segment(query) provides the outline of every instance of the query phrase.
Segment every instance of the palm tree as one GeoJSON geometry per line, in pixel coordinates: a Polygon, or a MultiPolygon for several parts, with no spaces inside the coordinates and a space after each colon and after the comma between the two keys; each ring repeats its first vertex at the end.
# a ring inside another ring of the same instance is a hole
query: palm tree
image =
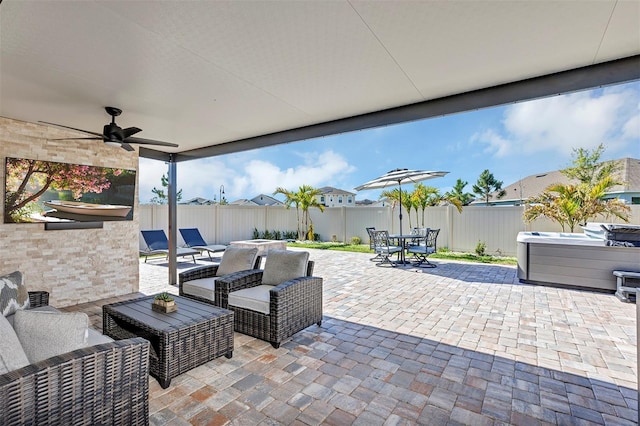
{"type": "Polygon", "coordinates": [[[321,195],[321,191],[308,185],[301,185],[299,189],[297,196],[300,202],[300,207],[303,213],[303,221],[305,225],[305,234],[307,235],[307,239],[312,240],[314,239],[313,230],[313,225],[309,213],[309,209],[313,207],[318,208],[322,213],[324,210],[324,205],[319,203],[318,196],[321,195]]]}
{"type": "Polygon", "coordinates": [[[582,149],[574,150],[573,167],[562,170],[563,174],[578,183],[550,185],[541,195],[527,199],[527,206],[524,213],[524,219],[528,224],[541,216],[547,217],[559,223],[564,231],[566,225],[573,232],[577,224],[585,224],[589,219],[600,215],[617,217],[625,221],[629,220],[630,208],[618,199],[605,200],[604,196],[614,186],[622,183],[613,176],[618,169],[618,165],[612,162],[600,163],[599,159],[604,150],[603,144],[601,144],[592,151],[582,149]]]}
{"type": "Polygon", "coordinates": [[[448,193],[442,195],[437,188],[430,186],[426,186],[421,183],[415,185],[414,191],[411,196],[415,203],[422,208],[422,226],[425,227],[425,212],[427,207],[432,207],[448,203],[454,205],[460,214],[462,211],[462,203],[456,197],[452,196],[448,193]]]}
{"type": "Polygon", "coordinates": [[[410,195],[413,201],[416,208],[416,215],[419,207],[422,209],[422,227],[426,226],[425,225],[425,211],[427,206],[433,205],[433,199],[435,196],[439,196],[438,191],[435,187],[427,186],[421,183],[415,185],[413,193],[410,195]]]}
{"type": "Polygon", "coordinates": [[[393,221],[395,208],[399,202],[400,194],[398,189],[393,189],[391,190],[386,190],[382,191],[379,197],[379,199],[381,199],[386,198],[391,201],[392,216],[391,219],[391,229],[393,229],[393,221]]]}
{"type": "Polygon", "coordinates": [[[462,179],[458,178],[452,190],[444,194],[450,198],[450,199],[454,198],[460,201],[463,206],[469,205],[473,199],[473,194],[465,192],[464,193],[464,189],[468,183],[468,182],[462,180],[462,179]]]}
{"type": "Polygon", "coordinates": [[[406,209],[409,214],[409,222],[411,227],[410,216],[410,212],[413,205],[410,199],[411,195],[406,191],[402,189],[402,194],[398,188],[390,190],[386,190],[381,193],[379,199],[386,198],[391,199],[392,214],[392,218],[391,227],[393,230],[393,219],[395,207],[399,204],[401,198],[402,200],[402,206],[406,209]]]}
{"type": "Polygon", "coordinates": [[[584,224],[591,218],[600,215],[617,217],[628,222],[628,214],[631,209],[618,199],[603,200],[606,190],[610,187],[611,177],[607,177],[598,184],[590,188],[585,184],[555,184],[550,186],[539,196],[530,198],[524,213],[524,218],[529,224],[541,215],[559,223],[565,232],[565,226],[569,228],[569,232],[573,233],[577,224],[584,224]]]}
{"type": "Polygon", "coordinates": [[[296,209],[297,233],[297,238],[301,240],[302,239],[300,229],[300,222],[299,209],[301,201],[299,197],[299,193],[292,192],[281,187],[277,187],[273,194],[274,195],[281,194],[285,196],[284,204],[288,210],[291,206],[291,205],[295,205],[296,209]]]}
{"type": "MultiPolygon", "coordinates": [[[[406,191],[402,190],[402,205],[407,213],[408,217],[409,229],[412,229],[411,216],[411,211],[414,207],[414,203],[412,199],[411,194],[406,191]]],[[[417,208],[416,206],[416,210],[417,212],[417,208]]]]}

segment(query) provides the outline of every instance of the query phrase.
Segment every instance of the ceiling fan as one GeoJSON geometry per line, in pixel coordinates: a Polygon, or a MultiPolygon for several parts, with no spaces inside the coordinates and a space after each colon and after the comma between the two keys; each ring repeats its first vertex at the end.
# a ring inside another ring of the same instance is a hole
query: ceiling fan
{"type": "Polygon", "coordinates": [[[76,138],[70,138],[52,139],[55,140],[103,140],[105,144],[112,146],[121,147],[129,152],[135,149],[129,144],[149,145],[153,145],[171,147],[178,147],[178,145],[173,143],[159,141],[134,137],[132,136],[142,131],[142,129],[135,127],[131,127],[123,129],[115,123],[115,118],[122,113],[122,109],[106,106],[105,110],[112,118],[111,123],[105,125],[103,129],[103,134],[49,122],[39,121],[42,123],[48,124],[89,134],[94,136],[90,137],[76,138]]]}

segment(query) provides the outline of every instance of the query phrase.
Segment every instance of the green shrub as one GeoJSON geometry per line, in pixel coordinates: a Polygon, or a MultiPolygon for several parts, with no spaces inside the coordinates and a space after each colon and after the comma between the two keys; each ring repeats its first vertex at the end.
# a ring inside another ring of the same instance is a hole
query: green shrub
{"type": "Polygon", "coordinates": [[[351,244],[354,245],[360,245],[361,243],[361,238],[357,236],[355,236],[351,238],[351,244]]]}
{"type": "Polygon", "coordinates": [[[485,256],[486,252],[486,242],[480,241],[479,240],[475,248],[475,253],[479,256],[485,256]]]}
{"type": "Polygon", "coordinates": [[[260,235],[259,231],[254,227],[253,233],[252,236],[253,234],[253,239],[259,239],[260,235]]]}

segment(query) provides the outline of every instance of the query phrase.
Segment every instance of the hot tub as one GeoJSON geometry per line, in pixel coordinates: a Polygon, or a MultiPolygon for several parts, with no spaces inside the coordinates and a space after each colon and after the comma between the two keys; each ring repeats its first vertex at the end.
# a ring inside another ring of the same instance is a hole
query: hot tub
{"type": "Polygon", "coordinates": [[[640,248],[634,247],[615,247],[607,246],[605,240],[587,237],[585,234],[573,233],[527,232],[519,232],[517,240],[518,279],[522,282],[537,284],[576,287],[616,292],[616,278],[613,274],[613,270],[640,271],[640,248]]]}
{"type": "Polygon", "coordinates": [[[274,249],[281,250],[286,250],[286,241],[279,240],[257,239],[252,240],[234,241],[230,242],[231,246],[250,248],[254,247],[258,249],[258,255],[267,256],[269,251],[274,249]]]}

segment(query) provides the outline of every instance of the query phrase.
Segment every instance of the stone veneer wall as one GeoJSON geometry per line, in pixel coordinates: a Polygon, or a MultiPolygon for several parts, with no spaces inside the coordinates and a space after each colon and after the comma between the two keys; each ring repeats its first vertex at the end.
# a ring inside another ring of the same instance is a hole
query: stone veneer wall
{"type": "MultiPolygon", "coordinates": [[[[139,229],[138,212],[138,196],[137,191],[133,221],[104,222],[103,229],[88,229],[45,231],[44,224],[29,223],[21,224],[0,224],[0,275],[19,270],[24,274],[25,282],[29,290],[46,290],[50,292],[50,302],[52,306],[62,307],[139,291],[138,238],[139,229]]],[[[53,141],[48,139],[67,137],[81,137],[85,135],[48,126],[0,117],[0,191],[3,195],[0,200],[0,206],[4,212],[5,157],[14,157],[138,170],[138,151],[128,152],[119,148],[110,147],[97,140],[53,141]]]]}

